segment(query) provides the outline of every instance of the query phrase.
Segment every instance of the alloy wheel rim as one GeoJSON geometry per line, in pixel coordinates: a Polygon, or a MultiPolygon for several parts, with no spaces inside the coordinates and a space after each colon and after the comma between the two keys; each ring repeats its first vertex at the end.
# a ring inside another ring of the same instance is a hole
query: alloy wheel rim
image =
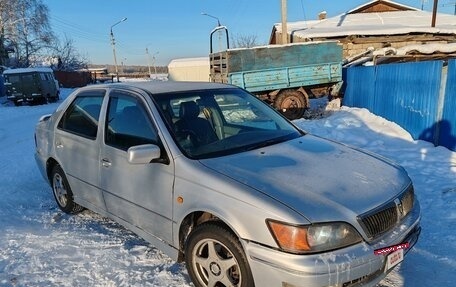
{"type": "Polygon", "coordinates": [[[218,241],[213,239],[203,239],[196,244],[193,250],[192,264],[198,280],[201,285],[211,287],[241,286],[242,280],[239,264],[233,254],[225,245],[218,241]]]}
{"type": "Polygon", "coordinates": [[[63,207],[67,206],[68,198],[67,200],[68,193],[63,182],[63,177],[59,174],[55,174],[54,177],[53,182],[53,186],[54,194],[59,204],[63,207]]]}

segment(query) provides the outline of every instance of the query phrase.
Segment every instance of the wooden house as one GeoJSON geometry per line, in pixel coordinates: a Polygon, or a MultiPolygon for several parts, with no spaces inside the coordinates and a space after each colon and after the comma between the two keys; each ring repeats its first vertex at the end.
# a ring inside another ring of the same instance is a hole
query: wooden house
{"type": "MultiPolygon", "coordinates": [[[[325,13],[320,14],[318,20],[291,22],[287,23],[288,42],[297,42],[337,40],[343,44],[343,52],[345,59],[360,54],[371,48],[377,50],[388,47],[395,49],[413,45],[456,43],[456,16],[452,15],[437,13],[436,26],[431,28],[432,13],[395,2],[386,0],[375,0],[364,4],[338,16],[327,18],[325,13]]],[[[270,44],[281,44],[282,24],[274,24],[270,39],[270,44]]]]}

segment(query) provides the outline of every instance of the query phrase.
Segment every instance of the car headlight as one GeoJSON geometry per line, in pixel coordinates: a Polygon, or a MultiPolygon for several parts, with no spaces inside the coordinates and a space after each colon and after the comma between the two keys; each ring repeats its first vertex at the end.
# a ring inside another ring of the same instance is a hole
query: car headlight
{"type": "Polygon", "coordinates": [[[301,226],[296,226],[276,221],[268,220],[268,226],[276,242],[283,251],[300,254],[305,253],[313,253],[333,250],[345,247],[361,242],[362,239],[358,232],[350,225],[346,223],[340,222],[317,224],[301,226]]]}

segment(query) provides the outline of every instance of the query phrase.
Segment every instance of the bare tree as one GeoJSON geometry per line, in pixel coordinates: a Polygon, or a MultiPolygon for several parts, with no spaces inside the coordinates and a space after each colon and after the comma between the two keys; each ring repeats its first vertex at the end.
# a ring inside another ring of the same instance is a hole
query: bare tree
{"type": "Polygon", "coordinates": [[[48,7],[39,0],[0,0],[0,23],[2,31],[2,36],[5,40],[0,44],[0,48],[8,41],[10,48],[14,49],[15,61],[16,66],[23,67],[29,67],[33,60],[42,56],[42,52],[51,46],[55,38],[49,23],[49,12],[48,7]]]}
{"type": "Polygon", "coordinates": [[[231,37],[231,43],[232,48],[250,48],[256,46],[258,46],[257,40],[257,36],[252,34],[246,35],[238,34],[234,37],[231,37]]]}
{"type": "Polygon", "coordinates": [[[63,41],[56,40],[53,46],[53,56],[57,59],[56,63],[52,63],[55,70],[72,71],[80,69],[87,68],[88,64],[88,59],[80,54],[75,47],[73,40],[65,36],[63,41]]]}

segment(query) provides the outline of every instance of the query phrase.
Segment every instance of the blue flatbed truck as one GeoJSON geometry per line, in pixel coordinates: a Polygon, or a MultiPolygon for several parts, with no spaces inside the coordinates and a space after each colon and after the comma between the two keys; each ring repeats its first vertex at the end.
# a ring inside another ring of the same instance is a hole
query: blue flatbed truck
{"type": "MultiPolygon", "coordinates": [[[[315,42],[297,43],[282,45],[273,45],[248,48],[227,49],[217,52],[212,52],[212,34],[219,29],[215,29],[211,35],[210,72],[210,78],[211,82],[229,83],[243,88],[272,105],[290,119],[302,118],[305,110],[309,108],[309,96],[315,96],[328,95],[337,96],[342,84],[342,46],[336,42],[315,42]]],[[[227,46],[229,46],[227,35],[227,46]]],[[[221,29],[226,29],[221,25],[221,29]]]]}

